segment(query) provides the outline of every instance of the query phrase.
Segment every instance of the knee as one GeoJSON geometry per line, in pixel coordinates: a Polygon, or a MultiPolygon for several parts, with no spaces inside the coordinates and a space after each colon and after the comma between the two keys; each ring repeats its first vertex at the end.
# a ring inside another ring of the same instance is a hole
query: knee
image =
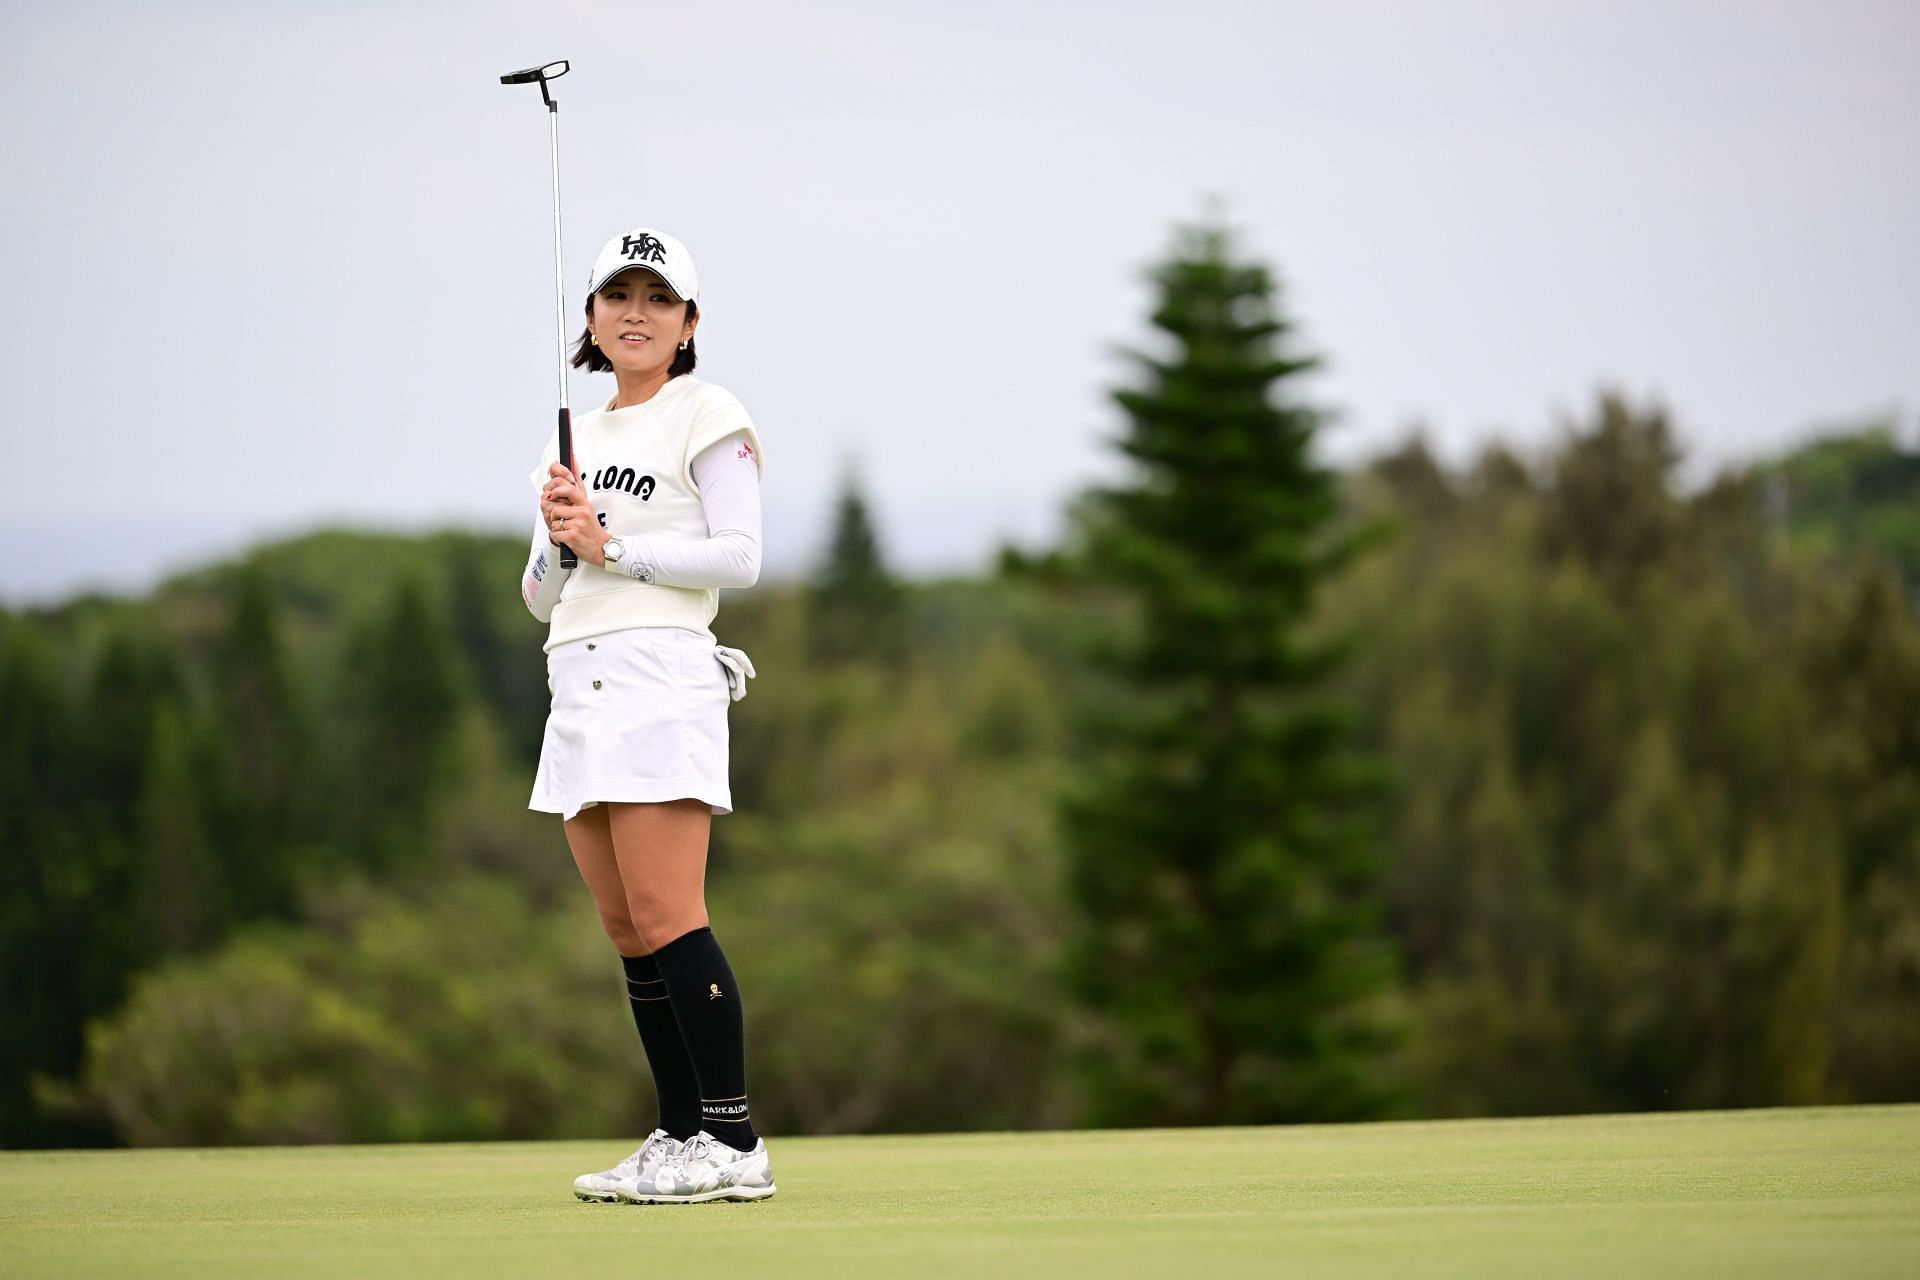
{"type": "Polygon", "coordinates": [[[667,919],[642,927],[638,930],[643,950],[647,955],[655,952],[698,928],[708,924],[707,917],[702,913],[698,915],[667,919]]]}
{"type": "Polygon", "coordinates": [[[708,923],[703,898],[697,895],[689,901],[677,901],[642,890],[629,893],[629,912],[631,924],[648,953],[656,950],[677,938],[708,923]]]}
{"type": "Polygon", "coordinates": [[[603,930],[611,943],[624,956],[644,954],[651,949],[646,943],[633,921],[625,914],[616,915],[603,910],[599,914],[603,930]]]}

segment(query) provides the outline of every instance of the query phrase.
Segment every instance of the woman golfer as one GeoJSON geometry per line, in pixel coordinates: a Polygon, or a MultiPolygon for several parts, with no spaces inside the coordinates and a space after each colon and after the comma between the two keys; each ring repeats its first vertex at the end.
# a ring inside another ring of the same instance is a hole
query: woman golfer
{"type": "Polygon", "coordinates": [[[576,1179],[575,1195],[594,1201],[662,1202],[761,1199],[775,1193],[766,1147],[753,1130],[747,1099],[740,992],[708,921],[703,887],[712,815],[730,813],[727,712],[753,672],[743,653],[717,645],[709,626],[718,609],[718,588],[752,586],[760,567],[760,442],[748,414],[733,394],[694,377],[698,287],[694,264],[679,240],[643,226],[607,242],[592,267],[584,331],[572,364],[615,374],[617,391],[604,408],[583,414],[572,429],[579,479],[562,464],[554,438],[531,478],[541,497],[522,596],[535,618],[551,624],[546,649],[552,702],[529,808],[561,814],[568,845],[625,969],[631,1008],[660,1099],[658,1125],[639,1149],[611,1169],[576,1179]],[[578,567],[561,570],[560,547],[576,552],[578,567]]]}

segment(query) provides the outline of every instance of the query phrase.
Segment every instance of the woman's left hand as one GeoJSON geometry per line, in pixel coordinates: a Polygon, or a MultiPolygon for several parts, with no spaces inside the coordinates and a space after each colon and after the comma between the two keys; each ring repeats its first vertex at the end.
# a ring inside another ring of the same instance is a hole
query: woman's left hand
{"type": "Polygon", "coordinates": [[[540,499],[542,515],[548,525],[550,538],[557,545],[570,546],[580,559],[604,567],[604,546],[610,535],[600,526],[597,516],[583,488],[563,464],[556,462],[550,465],[548,481],[540,499]]]}

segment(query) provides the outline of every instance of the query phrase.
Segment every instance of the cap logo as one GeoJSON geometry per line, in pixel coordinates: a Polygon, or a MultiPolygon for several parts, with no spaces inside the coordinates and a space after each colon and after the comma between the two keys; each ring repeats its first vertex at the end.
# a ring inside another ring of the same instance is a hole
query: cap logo
{"type": "Polygon", "coordinates": [[[642,233],[637,239],[631,235],[623,236],[621,250],[622,254],[631,261],[649,261],[663,264],[665,260],[665,251],[663,242],[651,234],[642,233]]]}

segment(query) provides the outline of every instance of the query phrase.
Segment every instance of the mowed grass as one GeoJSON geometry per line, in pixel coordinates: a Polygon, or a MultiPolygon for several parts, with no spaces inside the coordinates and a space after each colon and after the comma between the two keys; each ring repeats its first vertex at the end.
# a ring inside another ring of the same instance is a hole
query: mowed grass
{"type": "Polygon", "coordinates": [[[1338,1126],[773,1140],[778,1195],[763,1203],[644,1207],[583,1204],[569,1194],[574,1174],[612,1164],[632,1143],[596,1142],[0,1154],[0,1275],[25,1276],[337,1276],[586,1277],[698,1271],[758,1277],[969,1276],[1423,1276],[1913,1276],[1920,1273],[1920,1107],[1858,1108],[1338,1126]]]}

